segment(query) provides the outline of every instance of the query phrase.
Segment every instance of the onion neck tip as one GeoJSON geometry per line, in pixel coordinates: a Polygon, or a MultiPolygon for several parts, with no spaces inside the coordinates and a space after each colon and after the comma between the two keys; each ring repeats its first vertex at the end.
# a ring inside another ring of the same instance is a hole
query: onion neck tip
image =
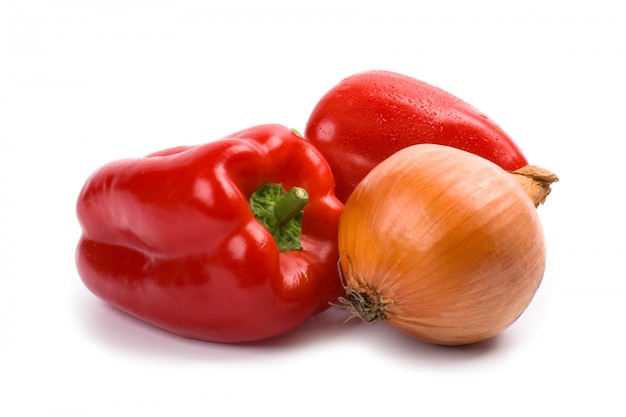
{"type": "Polygon", "coordinates": [[[509,171],[524,189],[536,207],[544,203],[551,190],[551,184],[560,180],[555,174],[541,167],[530,165],[528,165],[515,171],[509,171]]]}

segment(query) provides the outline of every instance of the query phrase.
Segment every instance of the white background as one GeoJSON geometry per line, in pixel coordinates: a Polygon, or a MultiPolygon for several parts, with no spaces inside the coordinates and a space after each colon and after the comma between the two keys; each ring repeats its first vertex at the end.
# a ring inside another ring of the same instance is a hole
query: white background
{"type": "Polygon", "coordinates": [[[170,415],[273,415],[354,414],[444,415],[449,412],[493,416],[566,415],[622,416],[626,414],[624,319],[626,299],[623,143],[626,108],[626,18],[619,1],[394,1],[278,1],[4,0],[0,10],[0,414],[15,416],[105,416],[162,413],[170,415]],[[172,146],[201,143],[256,124],[277,122],[301,130],[318,98],[344,77],[368,69],[385,69],[408,74],[450,91],[488,114],[514,138],[531,162],[553,170],[562,178],[539,211],[548,241],[548,264],[543,284],[528,310],[511,328],[487,343],[461,348],[438,348],[409,339],[384,325],[342,324],[345,314],[331,309],[284,337],[251,346],[231,346],[186,340],[152,328],[105,305],[83,286],[74,268],[74,248],[80,233],[73,205],[89,173],[110,160],[141,155],[172,146]]]}

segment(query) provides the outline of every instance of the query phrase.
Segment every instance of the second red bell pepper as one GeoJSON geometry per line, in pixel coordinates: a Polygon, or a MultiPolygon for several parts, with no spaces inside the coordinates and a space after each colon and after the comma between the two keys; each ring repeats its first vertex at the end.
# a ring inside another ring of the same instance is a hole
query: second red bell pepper
{"type": "Polygon", "coordinates": [[[328,307],[343,291],[336,268],[338,223],[343,207],[334,195],[334,180],[327,162],[314,147],[283,125],[263,125],[239,132],[221,140],[198,146],[171,149],[140,158],[113,162],[99,169],[87,180],[77,202],[77,214],[83,232],[76,253],[78,272],[86,286],[96,295],[120,309],[145,321],[182,336],[217,342],[245,342],[262,340],[285,333],[328,307]]]}
{"type": "Polygon", "coordinates": [[[526,159],[516,144],[495,122],[464,101],[441,89],[411,77],[387,71],[368,71],[353,75],[341,81],[327,92],[318,102],[308,119],[304,136],[320,149],[332,168],[337,185],[336,193],[340,200],[345,202],[356,186],[374,166],[401,149],[418,143],[431,143],[450,146],[470,152],[490,160],[507,170],[516,170],[527,165],[526,159]]]}

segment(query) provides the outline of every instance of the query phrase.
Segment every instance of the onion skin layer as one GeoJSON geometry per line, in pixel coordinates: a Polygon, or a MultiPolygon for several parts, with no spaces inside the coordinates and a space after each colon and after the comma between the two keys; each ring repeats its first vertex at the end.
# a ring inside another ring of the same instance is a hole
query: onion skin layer
{"type": "Polygon", "coordinates": [[[490,161],[464,151],[441,145],[421,144],[408,147],[391,156],[371,171],[357,187],[346,203],[339,229],[340,266],[347,292],[341,302],[366,321],[372,322],[380,320],[420,340],[443,345],[459,345],[477,342],[493,337],[511,325],[529,305],[541,282],[545,268],[546,248],[542,227],[533,202],[512,175],[490,161]]]}

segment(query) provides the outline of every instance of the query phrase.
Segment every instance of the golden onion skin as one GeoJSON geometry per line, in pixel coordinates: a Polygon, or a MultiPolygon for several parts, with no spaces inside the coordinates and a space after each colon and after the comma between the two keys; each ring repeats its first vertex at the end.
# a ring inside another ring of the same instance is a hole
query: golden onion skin
{"type": "Polygon", "coordinates": [[[459,345],[482,341],[500,333],[514,322],[529,305],[541,282],[545,268],[546,248],[542,227],[533,202],[512,175],[491,162],[467,152],[442,145],[420,144],[400,150],[373,169],[357,187],[346,203],[339,230],[340,264],[347,291],[346,299],[353,311],[362,309],[364,301],[380,310],[378,317],[368,317],[367,321],[381,320],[418,339],[436,344],[459,345]]]}

